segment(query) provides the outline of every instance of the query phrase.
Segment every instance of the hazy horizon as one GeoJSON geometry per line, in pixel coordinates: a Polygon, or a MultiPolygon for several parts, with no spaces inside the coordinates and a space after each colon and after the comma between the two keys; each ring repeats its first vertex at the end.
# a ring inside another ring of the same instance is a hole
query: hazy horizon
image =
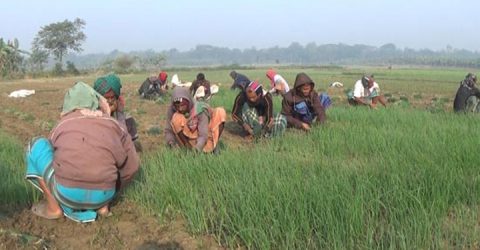
{"type": "Polygon", "coordinates": [[[476,32],[480,24],[480,20],[467,11],[478,9],[480,2],[463,0],[458,1],[432,0],[415,2],[368,0],[360,2],[351,0],[313,2],[302,0],[294,1],[256,1],[248,0],[240,2],[214,1],[195,1],[179,0],[172,2],[159,2],[151,0],[123,1],[108,0],[96,2],[78,1],[68,2],[57,0],[37,1],[10,1],[2,4],[0,12],[0,22],[5,25],[0,26],[0,38],[9,39],[18,38],[22,49],[30,50],[33,39],[42,26],[67,19],[72,21],[77,17],[86,21],[85,32],[87,39],[82,46],[84,50],[81,54],[98,53],[107,53],[116,49],[125,52],[152,49],[156,51],[168,50],[175,48],[181,51],[189,50],[200,44],[240,49],[253,48],[286,47],[295,42],[305,45],[312,42],[318,45],[343,43],[349,45],[362,44],[376,46],[392,43],[401,48],[442,50],[449,46],[454,48],[480,51],[480,33],[476,32]]]}

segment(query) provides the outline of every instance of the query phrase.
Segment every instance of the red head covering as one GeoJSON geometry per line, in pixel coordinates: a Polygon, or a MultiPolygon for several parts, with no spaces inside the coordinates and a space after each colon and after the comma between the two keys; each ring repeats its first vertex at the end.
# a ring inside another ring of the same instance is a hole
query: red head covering
{"type": "Polygon", "coordinates": [[[253,81],[247,86],[247,90],[250,90],[255,92],[256,94],[261,96],[263,92],[263,89],[261,84],[257,81],[253,81]]]}
{"type": "Polygon", "coordinates": [[[275,85],[274,80],[274,76],[275,78],[276,72],[272,69],[268,69],[270,70],[267,70],[266,74],[267,78],[269,78],[271,82],[271,87],[274,87],[275,85]]]}
{"type": "Polygon", "coordinates": [[[158,77],[159,77],[160,81],[164,82],[166,81],[168,76],[166,72],[165,71],[161,71],[158,77]]]}

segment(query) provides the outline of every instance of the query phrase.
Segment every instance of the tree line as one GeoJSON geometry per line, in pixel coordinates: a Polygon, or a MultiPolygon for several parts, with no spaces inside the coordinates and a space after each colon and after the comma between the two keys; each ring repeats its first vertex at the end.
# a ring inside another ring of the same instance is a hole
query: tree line
{"type": "MultiPolygon", "coordinates": [[[[312,43],[303,46],[295,42],[287,47],[275,47],[263,49],[250,48],[241,50],[207,45],[198,45],[189,51],[181,51],[174,49],[157,52],[153,50],[137,51],[127,53],[116,50],[106,54],[104,53],[84,55],[70,55],[68,58],[84,69],[91,69],[114,68],[106,67],[119,58],[128,58],[131,62],[144,60],[159,59],[152,64],[166,67],[199,66],[233,66],[292,65],[306,66],[325,65],[396,65],[410,65],[448,67],[480,68],[480,52],[452,48],[448,45],[445,50],[436,51],[425,49],[418,50],[407,48],[401,49],[390,43],[379,47],[364,45],[331,44],[319,45],[312,43]]],[[[142,70],[142,64],[138,64],[132,69],[142,70]]]]}
{"type": "Polygon", "coordinates": [[[318,45],[314,43],[310,43],[304,46],[295,42],[287,47],[277,47],[262,49],[251,48],[242,50],[217,47],[206,45],[199,45],[190,51],[181,52],[175,49],[162,52],[167,59],[170,65],[227,65],[231,64],[248,65],[270,65],[274,64],[289,65],[327,65],[331,64],[340,65],[353,65],[357,64],[368,65],[418,65],[439,66],[480,68],[480,53],[461,49],[454,49],[449,46],[445,50],[437,51],[426,49],[417,50],[408,48],[402,49],[398,48],[393,44],[388,44],[378,47],[363,45],[330,44],[318,45]]]}
{"type": "Polygon", "coordinates": [[[448,67],[480,68],[480,52],[453,48],[449,46],[442,50],[436,51],[425,49],[397,48],[392,42],[379,47],[366,45],[328,44],[317,45],[316,43],[309,43],[304,46],[295,41],[288,47],[275,47],[260,49],[254,47],[246,49],[234,49],[209,45],[199,45],[187,51],[180,51],[175,48],[158,52],[153,50],[126,52],[115,50],[107,54],[103,53],[81,55],[77,54],[83,51],[82,46],[87,37],[83,30],[86,24],[84,20],[77,18],[72,21],[66,20],[50,24],[42,27],[35,37],[30,51],[19,50],[19,43],[18,39],[8,40],[0,37],[0,78],[17,78],[28,74],[32,76],[50,74],[54,75],[81,74],[80,70],[84,72],[103,70],[107,72],[114,71],[118,73],[124,73],[136,71],[155,71],[161,67],[218,66],[232,67],[272,65],[295,65],[304,66],[327,65],[412,65],[448,67]]]}

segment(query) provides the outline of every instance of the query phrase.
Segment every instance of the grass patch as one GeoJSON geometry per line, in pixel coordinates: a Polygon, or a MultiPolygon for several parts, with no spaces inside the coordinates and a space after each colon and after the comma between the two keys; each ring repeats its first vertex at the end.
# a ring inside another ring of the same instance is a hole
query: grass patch
{"type": "Polygon", "coordinates": [[[400,100],[404,102],[409,102],[409,101],[408,97],[404,96],[400,96],[400,100]]]}
{"type": "Polygon", "coordinates": [[[33,201],[34,197],[38,197],[38,193],[34,195],[33,188],[24,178],[25,173],[24,150],[23,146],[18,143],[17,141],[0,131],[0,170],[3,177],[1,182],[0,180],[0,195],[3,205],[10,206],[25,205],[33,201]]]}
{"type": "MultiPolygon", "coordinates": [[[[458,116],[454,114],[432,114],[415,110],[391,107],[374,111],[368,109],[338,108],[329,111],[329,121],[326,127],[316,128],[309,135],[295,131],[287,133],[283,139],[261,142],[257,145],[223,153],[217,156],[192,154],[188,152],[164,150],[144,157],[142,175],[127,193],[130,198],[150,209],[161,213],[173,209],[185,216],[192,232],[200,234],[207,233],[214,234],[218,240],[231,247],[243,245],[249,248],[273,249],[280,248],[311,249],[394,248],[414,249],[437,248],[452,244],[446,235],[456,234],[456,229],[467,223],[467,218],[452,222],[458,226],[444,227],[445,220],[450,210],[460,206],[476,209],[480,196],[480,171],[477,167],[480,163],[476,153],[477,139],[480,135],[480,131],[467,129],[478,124],[478,117],[458,116]]],[[[479,242],[473,238],[468,241],[453,241],[468,247],[479,242]]],[[[452,235],[453,239],[460,237],[452,235]]]]}
{"type": "Polygon", "coordinates": [[[147,134],[150,135],[152,135],[157,136],[162,134],[162,129],[158,126],[152,126],[154,127],[150,127],[147,131],[147,134]]]}

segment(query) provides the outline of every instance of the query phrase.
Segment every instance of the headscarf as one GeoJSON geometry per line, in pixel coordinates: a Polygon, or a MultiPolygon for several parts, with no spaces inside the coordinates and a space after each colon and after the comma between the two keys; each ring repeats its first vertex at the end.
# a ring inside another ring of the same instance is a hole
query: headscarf
{"type": "Polygon", "coordinates": [[[370,82],[372,81],[373,83],[373,79],[372,78],[367,76],[368,75],[364,75],[361,80],[363,87],[366,88],[368,87],[370,82]]]}
{"type": "Polygon", "coordinates": [[[97,110],[99,107],[99,103],[98,99],[101,95],[88,85],[83,82],[77,82],[74,86],[69,89],[65,95],[63,105],[62,114],[68,113],[76,109],[80,109],[97,110]]]}
{"type": "Polygon", "coordinates": [[[166,82],[166,81],[168,77],[167,73],[165,71],[161,71],[158,77],[162,83],[166,82]]]}
{"type": "Polygon", "coordinates": [[[205,75],[203,73],[199,73],[198,75],[197,73],[196,80],[200,81],[204,81],[205,79],[205,75]]]}
{"type": "Polygon", "coordinates": [[[175,103],[179,103],[181,105],[186,105],[190,107],[190,101],[188,99],[180,97],[176,98],[175,98],[173,102],[175,105],[175,103]]]}
{"type": "Polygon", "coordinates": [[[209,113],[210,108],[208,104],[202,101],[194,101],[192,98],[188,89],[183,87],[175,87],[172,93],[171,108],[173,112],[175,102],[180,102],[183,104],[189,104],[188,108],[189,112],[187,125],[191,131],[195,130],[198,125],[198,115],[205,113],[210,118],[210,111],[209,113]]]}
{"type": "Polygon", "coordinates": [[[465,78],[461,83],[461,84],[470,89],[474,87],[475,84],[477,79],[476,75],[472,73],[468,73],[465,78]]]}
{"type": "Polygon", "coordinates": [[[302,96],[301,91],[299,90],[302,86],[307,84],[311,85],[312,89],[313,92],[315,85],[315,84],[313,81],[306,73],[302,72],[297,74],[295,79],[294,86],[294,90],[293,94],[295,95],[302,96]]]}
{"type": "Polygon", "coordinates": [[[274,78],[277,73],[272,69],[269,69],[266,73],[267,78],[271,81],[271,87],[274,87],[275,85],[274,78]]]}
{"type": "Polygon", "coordinates": [[[251,90],[255,92],[258,96],[262,96],[263,92],[263,89],[261,84],[257,81],[253,81],[249,83],[246,89],[247,90],[251,90]]]}
{"type": "Polygon", "coordinates": [[[188,108],[190,111],[193,107],[194,103],[192,97],[191,97],[189,89],[184,87],[177,87],[173,89],[171,101],[171,106],[173,110],[174,106],[174,102],[181,101],[179,102],[187,101],[189,102],[189,106],[188,108]]]}
{"type": "Polygon", "coordinates": [[[114,92],[115,96],[117,99],[119,98],[122,86],[121,83],[120,78],[114,74],[110,74],[105,76],[100,77],[94,82],[94,86],[93,87],[96,91],[102,95],[106,94],[110,89],[114,92]]]}

